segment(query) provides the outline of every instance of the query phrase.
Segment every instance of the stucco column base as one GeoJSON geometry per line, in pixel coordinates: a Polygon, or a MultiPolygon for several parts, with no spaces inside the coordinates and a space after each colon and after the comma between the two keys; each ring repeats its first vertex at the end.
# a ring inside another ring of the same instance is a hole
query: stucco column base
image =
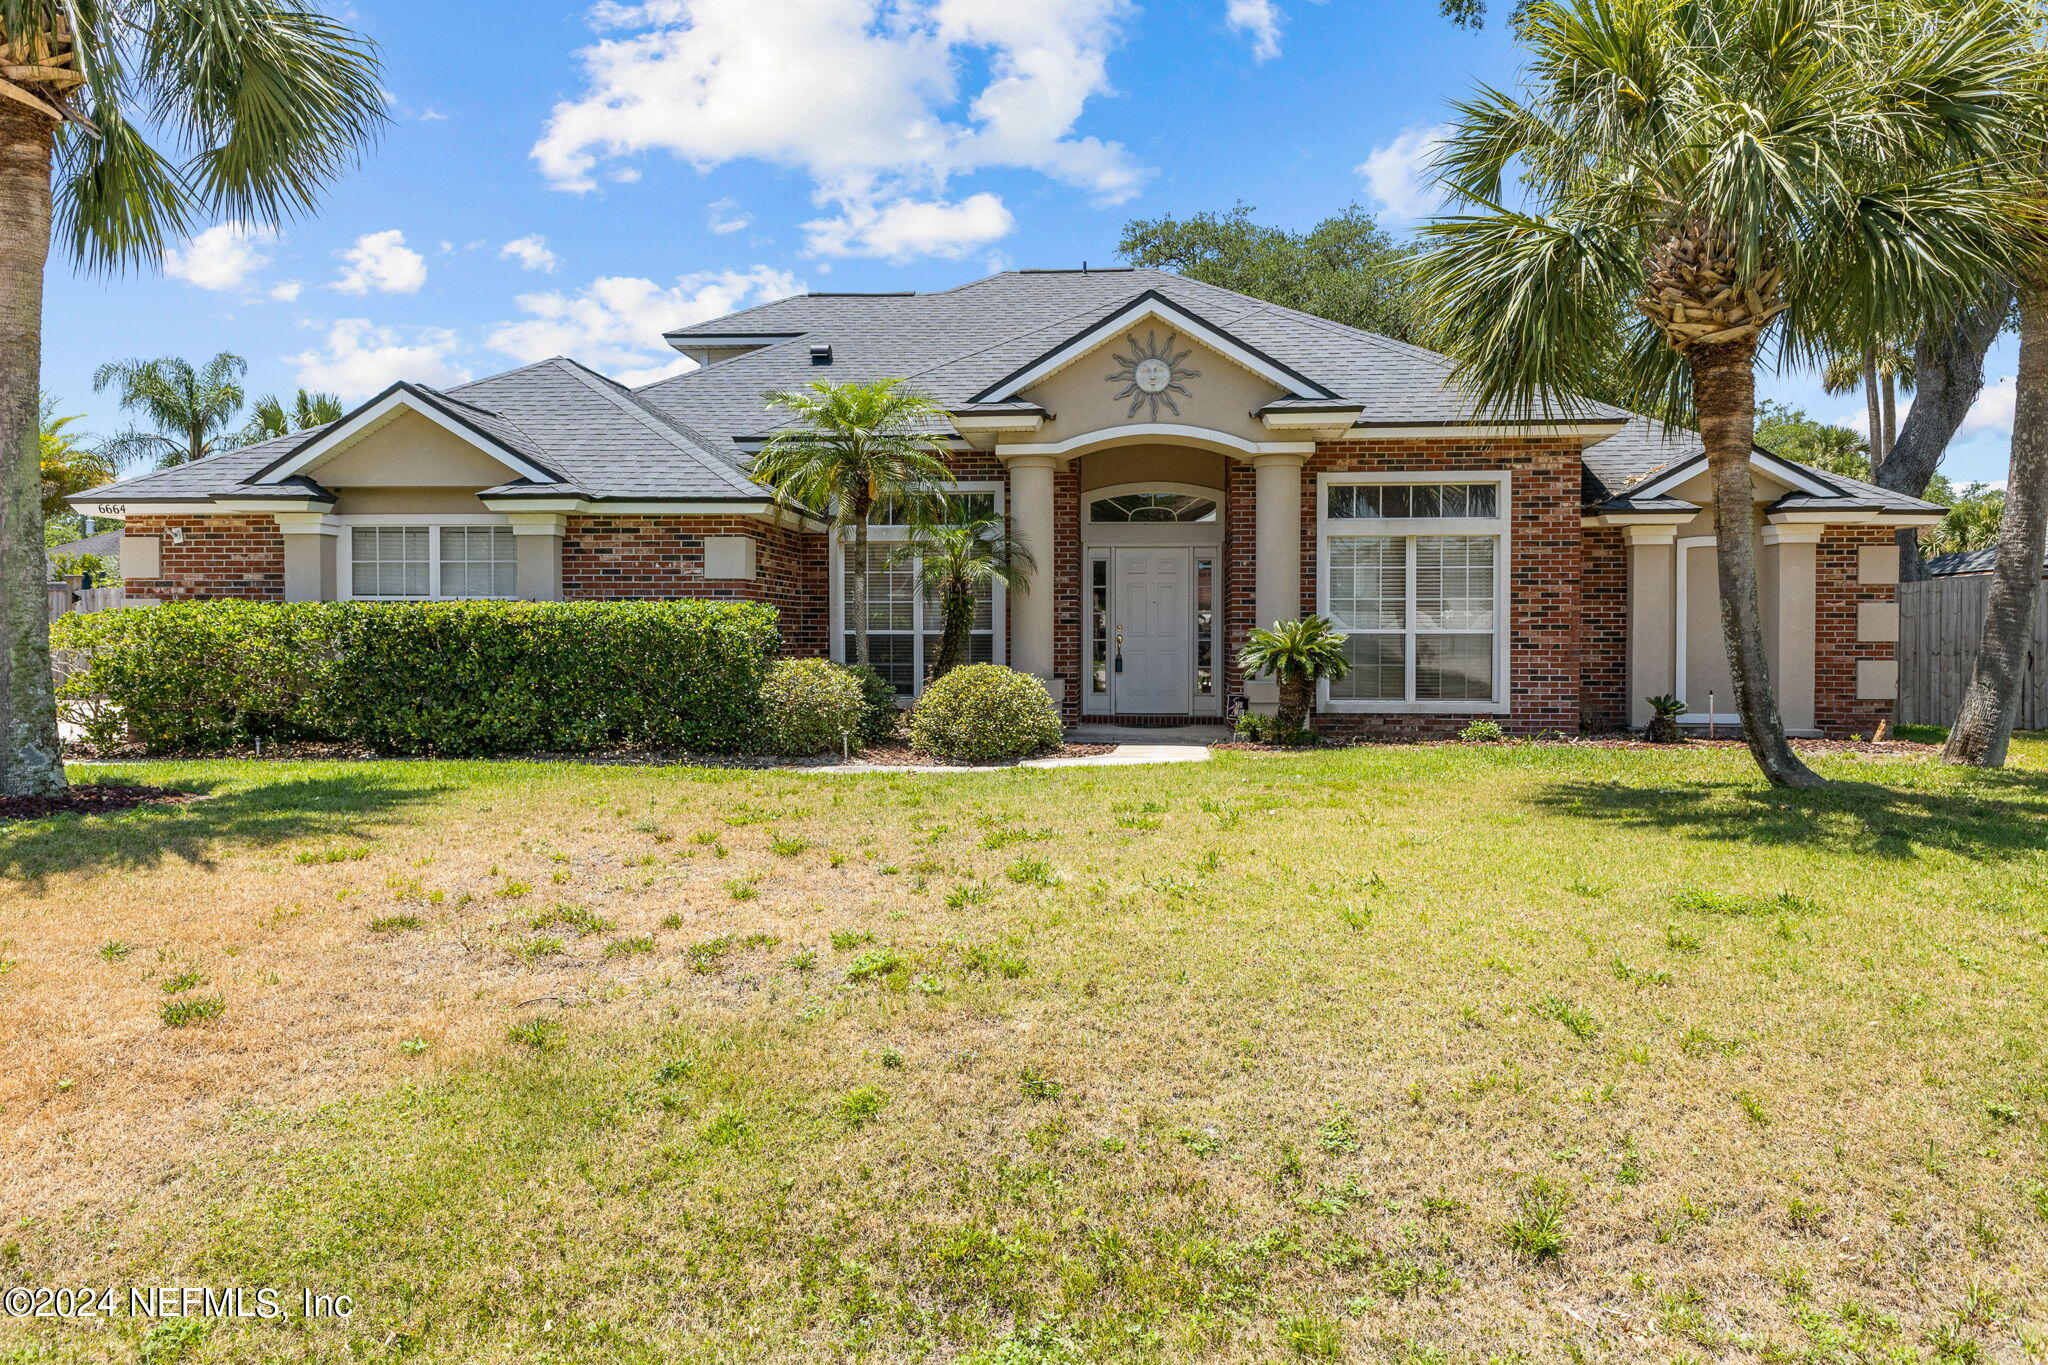
{"type": "Polygon", "coordinates": [[[1009,660],[1012,667],[1040,678],[1058,703],[1064,701],[1065,684],[1055,681],[1055,476],[1059,461],[1050,455],[1017,455],[1003,458],[1009,476],[1008,509],[1013,533],[1030,556],[1033,566],[1026,583],[1008,593],[1010,624],[1009,660]]]}
{"type": "Polygon", "coordinates": [[[515,538],[516,566],[515,592],[520,599],[536,601],[562,601],[562,542],[567,518],[559,513],[513,512],[507,516],[515,538]]]}
{"type": "Polygon", "coordinates": [[[272,513],[283,542],[284,600],[288,602],[334,601],[338,597],[339,575],[337,550],[340,527],[338,519],[326,513],[293,511],[272,513]]]}
{"type": "Polygon", "coordinates": [[[1628,628],[1627,679],[1630,726],[1639,730],[1652,719],[1647,697],[1672,693],[1676,685],[1676,619],[1675,614],[1676,526],[1634,524],[1621,527],[1628,561],[1628,628]]]}

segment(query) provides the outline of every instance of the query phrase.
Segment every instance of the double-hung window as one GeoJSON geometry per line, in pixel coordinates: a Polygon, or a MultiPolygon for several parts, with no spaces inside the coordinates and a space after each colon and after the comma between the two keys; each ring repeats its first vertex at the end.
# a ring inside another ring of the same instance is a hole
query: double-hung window
{"type": "MultiPolygon", "coordinates": [[[[871,664],[904,696],[917,693],[939,649],[944,626],[943,603],[920,589],[920,560],[899,554],[910,534],[900,507],[878,505],[870,526],[866,582],[866,604],[871,664]]],[[[840,657],[848,663],[858,658],[853,594],[860,567],[849,533],[838,548],[835,575],[835,618],[839,624],[840,657]]],[[[984,582],[977,588],[966,662],[1000,662],[1001,591],[984,582]]],[[[987,485],[959,485],[946,491],[949,503],[959,515],[990,516],[1001,511],[999,490],[987,485]]]]}
{"type": "Polygon", "coordinates": [[[1508,475],[1496,474],[1445,476],[1332,474],[1321,478],[1321,591],[1323,612],[1345,636],[1351,673],[1327,685],[1332,710],[1505,711],[1508,475]]]}
{"type": "Polygon", "coordinates": [[[346,594],[357,599],[415,600],[514,597],[517,591],[517,555],[514,534],[508,525],[394,520],[348,524],[346,539],[346,594]]]}

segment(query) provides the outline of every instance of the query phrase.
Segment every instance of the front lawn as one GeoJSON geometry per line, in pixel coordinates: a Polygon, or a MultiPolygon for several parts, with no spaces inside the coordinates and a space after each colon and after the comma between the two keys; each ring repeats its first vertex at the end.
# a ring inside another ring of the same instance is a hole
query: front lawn
{"type": "Polygon", "coordinates": [[[1839,784],[1817,795],[1765,790],[1741,753],[1448,746],[1221,757],[1207,765],[861,777],[550,763],[136,763],[113,775],[213,793],[191,805],[0,827],[0,1284],[239,1284],[352,1295],[348,1320],[0,1322],[0,1360],[958,1361],[971,1365],[1128,1361],[2020,1361],[2048,1349],[2048,743],[2026,742],[2000,775],[1840,756],[1819,763],[1839,784]]]}

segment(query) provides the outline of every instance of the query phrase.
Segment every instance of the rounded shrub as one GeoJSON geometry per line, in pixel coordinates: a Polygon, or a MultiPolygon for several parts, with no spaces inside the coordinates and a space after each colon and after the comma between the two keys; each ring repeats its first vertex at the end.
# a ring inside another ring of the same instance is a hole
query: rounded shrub
{"type": "Polygon", "coordinates": [[[859,680],[848,670],[822,659],[783,659],[770,666],[760,692],[763,750],[774,754],[807,755],[839,750],[845,735],[859,743],[867,710],[859,680]]]}
{"type": "Polygon", "coordinates": [[[901,714],[894,685],[871,665],[848,664],[844,667],[855,679],[861,688],[864,706],[864,716],[859,738],[867,744],[880,743],[894,736],[901,714]]]}
{"type": "Polygon", "coordinates": [[[1060,725],[1045,688],[1031,675],[993,664],[977,664],[956,668],[928,686],[910,716],[912,746],[933,756],[956,761],[996,761],[1047,752],[1060,746],[1060,725]]]}

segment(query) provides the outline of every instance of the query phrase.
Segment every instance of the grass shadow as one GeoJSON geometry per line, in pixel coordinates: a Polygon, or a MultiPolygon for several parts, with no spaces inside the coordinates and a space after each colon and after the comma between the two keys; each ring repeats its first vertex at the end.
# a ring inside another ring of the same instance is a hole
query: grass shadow
{"type": "Polygon", "coordinates": [[[1839,853],[1907,861],[1935,850],[1966,857],[1997,860],[2038,854],[2048,843],[2048,776],[2005,771],[1975,775],[1966,781],[1937,787],[1897,786],[1839,778],[1823,788],[1801,791],[1776,790],[1750,781],[1699,781],[1669,786],[1576,781],[1553,784],[1538,792],[1532,802],[1547,813],[1614,824],[1629,830],[1667,832],[1692,839],[1761,846],[1797,845],[1839,853]]]}
{"type": "MultiPolygon", "coordinates": [[[[330,776],[302,777],[232,789],[191,804],[143,806],[115,814],[89,817],[65,814],[0,826],[0,878],[36,884],[55,874],[73,872],[149,870],[171,859],[211,867],[216,849],[261,847],[303,837],[359,835],[370,826],[389,822],[397,810],[447,791],[450,784],[422,782],[408,774],[356,771],[330,776]]],[[[208,778],[186,778],[170,783],[180,790],[205,794],[225,784],[208,778]]]]}

